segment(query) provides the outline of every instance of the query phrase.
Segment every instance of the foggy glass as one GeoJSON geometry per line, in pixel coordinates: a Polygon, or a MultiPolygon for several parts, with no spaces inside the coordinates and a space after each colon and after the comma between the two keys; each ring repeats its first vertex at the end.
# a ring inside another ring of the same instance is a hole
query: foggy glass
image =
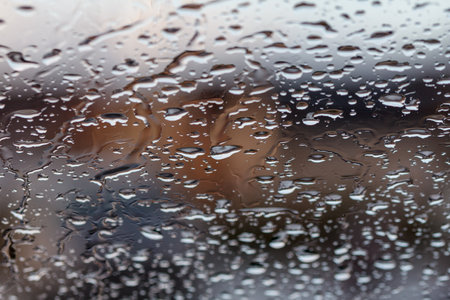
{"type": "Polygon", "coordinates": [[[446,1],[324,1],[230,0],[194,1],[174,0],[26,1],[0,1],[0,299],[448,299],[450,295],[450,225],[449,150],[450,116],[450,4],[446,1]]]}

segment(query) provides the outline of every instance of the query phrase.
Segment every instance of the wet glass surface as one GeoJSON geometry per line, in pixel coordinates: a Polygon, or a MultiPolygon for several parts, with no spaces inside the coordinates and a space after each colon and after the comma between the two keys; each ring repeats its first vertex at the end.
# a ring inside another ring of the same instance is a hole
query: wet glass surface
{"type": "Polygon", "coordinates": [[[450,49],[450,5],[445,1],[128,1],[41,1],[0,1],[0,299],[434,299],[448,299],[450,275],[449,255],[450,209],[449,169],[450,49]]]}

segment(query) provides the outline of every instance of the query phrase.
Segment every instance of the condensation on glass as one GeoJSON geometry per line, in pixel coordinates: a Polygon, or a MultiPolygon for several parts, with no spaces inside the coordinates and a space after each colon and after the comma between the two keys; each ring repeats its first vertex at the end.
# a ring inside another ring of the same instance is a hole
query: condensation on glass
{"type": "Polygon", "coordinates": [[[175,0],[27,1],[1,1],[0,7],[0,299],[449,299],[450,269],[449,263],[450,201],[449,175],[450,91],[450,4],[445,1],[189,1],[175,0]]]}

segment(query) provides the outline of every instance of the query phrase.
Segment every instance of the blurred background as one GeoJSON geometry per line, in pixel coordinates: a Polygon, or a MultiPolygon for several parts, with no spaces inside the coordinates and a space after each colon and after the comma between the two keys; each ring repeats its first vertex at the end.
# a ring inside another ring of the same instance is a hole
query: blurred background
{"type": "Polygon", "coordinates": [[[449,22],[450,7],[446,1],[161,1],[12,1],[0,2],[0,237],[0,299],[407,299],[449,299],[449,145],[450,73],[449,22]]]}

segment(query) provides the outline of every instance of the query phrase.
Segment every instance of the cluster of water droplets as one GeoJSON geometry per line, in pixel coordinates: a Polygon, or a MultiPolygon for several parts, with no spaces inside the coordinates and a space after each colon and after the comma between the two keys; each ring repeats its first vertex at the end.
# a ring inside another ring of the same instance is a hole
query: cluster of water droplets
{"type": "Polygon", "coordinates": [[[448,151],[450,133],[449,10],[443,2],[425,3],[371,1],[359,2],[238,1],[152,2],[135,0],[121,10],[103,0],[91,5],[80,1],[56,5],[52,14],[45,3],[30,5],[0,4],[0,32],[9,43],[0,45],[0,155],[2,166],[0,173],[0,294],[8,298],[90,298],[258,299],[415,298],[445,299],[448,295],[449,218],[448,151]],[[31,33],[19,39],[16,35],[22,28],[31,28],[55,34],[43,39],[31,33]]]}

